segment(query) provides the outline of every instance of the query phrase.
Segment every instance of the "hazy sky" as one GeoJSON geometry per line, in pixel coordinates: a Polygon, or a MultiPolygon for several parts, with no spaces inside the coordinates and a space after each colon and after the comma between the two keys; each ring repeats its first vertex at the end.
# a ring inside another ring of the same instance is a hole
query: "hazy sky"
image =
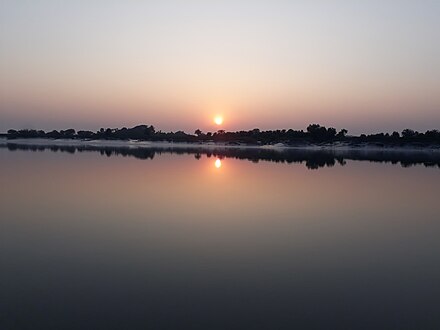
{"type": "Polygon", "coordinates": [[[0,132],[10,128],[28,128],[61,129],[69,127],[92,129],[148,123],[164,130],[214,130],[212,119],[215,114],[224,114],[224,129],[275,128],[304,128],[310,121],[347,129],[353,133],[411,128],[422,130],[440,127],[440,0],[309,1],[226,1],[144,1],[136,0],[114,1],[92,1],[0,0],[0,132]]]}

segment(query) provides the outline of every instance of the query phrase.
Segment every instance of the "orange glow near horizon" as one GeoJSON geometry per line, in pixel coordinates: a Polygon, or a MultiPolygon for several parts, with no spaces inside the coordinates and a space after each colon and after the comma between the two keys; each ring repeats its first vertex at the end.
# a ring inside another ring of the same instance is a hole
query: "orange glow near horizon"
{"type": "Polygon", "coordinates": [[[216,168],[221,168],[222,164],[222,163],[220,159],[216,159],[214,164],[216,168]]]}
{"type": "Polygon", "coordinates": [[[101,5],[99,1],[92,1],[84,15],[85,2],[73,1],[71,6],[54,6],[47,1],[23,1],[6,0],[1,2],[0,54],[0,133],[12,128],[97,130],[102,127],[133,127],[141,124],[152,125],[163,131],[212,131],[224,128],[231,131],[254,129],[304,129],[312,123],[349,130],[350,134],[400,131],[408,127],[421,131],[440,127],[440,56],[440,43],[431,41],[438,39],[440,2],[405,1],[396,11],[391,1],[380,10],[371,1],[361,5],[354,1],[344,3],[343,10],[324,1],[262,1],[250,7],[245,1],[159,1],[121,1],[116,5],[101,5]],[[252,9],[245,15],[236,14],[248,7],[252,9]],[[48,15],[53,9],[58,15],[48,15]]]}

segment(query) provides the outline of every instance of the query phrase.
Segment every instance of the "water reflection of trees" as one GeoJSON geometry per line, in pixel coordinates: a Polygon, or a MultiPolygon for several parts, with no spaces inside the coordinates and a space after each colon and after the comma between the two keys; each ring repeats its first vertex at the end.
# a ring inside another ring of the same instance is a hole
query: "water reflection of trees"
{"type": "Polygon", "coordinates": [[[250,161],[256,163],[260,161],[267,161],[279,163],[304,163],[307,168],[312,169],[317,169],[325,167],[331,167],[337,164],[344,166],[347,160],[352,160],[384,163],[399,164],[404,167],[408,167],[414,165],[423,165],[427,167],[440,167],[440,152],[434,152],[425,151],[381,150],[321,150],[287,149],[243,148],[239,147],[205,146],[160,146],[138,147],[83,145],[79,146],[59,145],[35,145],[12,143],[8,143],[2,146],[7,148],[11,151],[19,150],[63,152],[73,154],[77,152],[97,152],[104,156],[110,157],[113,156],[134,157],[138,159],[153,159],[156,154],[175,154],[179,155],[188,154],[192,155],[198,160],[203,156],[209,157],[226,158],[231,158],[250,161]]]}

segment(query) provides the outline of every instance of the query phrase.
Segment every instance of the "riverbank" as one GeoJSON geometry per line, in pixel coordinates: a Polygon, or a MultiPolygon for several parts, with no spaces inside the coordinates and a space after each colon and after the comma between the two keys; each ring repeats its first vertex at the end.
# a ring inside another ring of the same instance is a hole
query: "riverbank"
{"type": "Polygon", "coordinates": [[[281,150],[285,149],[296,150],[344,150],[402,152],[431,152],[440,153],[440,145],[435,144],[431,145],[426,145],[413,143],[402,145],[364,142],[366,143],[341,142],[339,141],[331,143],[317,143],[303,142],[288,144],[283,143],[269,144],[252,144],[220,142],[177,142],[155,141],[123,140],[99,140],[77,139],[54,139],[38,138],[12,139],[0,138],[0,145],[6,146],[11,145],[46,146],[99,147],[115,147],[138,148],[181,148],[185,149],[190,148],[216,149],[220,148],[231,149],[268,149],[281,150]]]}

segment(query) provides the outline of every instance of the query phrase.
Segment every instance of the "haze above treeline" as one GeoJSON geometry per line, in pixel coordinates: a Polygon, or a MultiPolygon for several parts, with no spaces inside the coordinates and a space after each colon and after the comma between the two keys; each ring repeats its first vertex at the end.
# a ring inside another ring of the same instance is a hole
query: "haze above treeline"
{"type": "Polygon", "coordinates": [[[31,1],[1,0],[0,8],[0,133],[10,128],[53,128],[98,129],[102,127],[130,127],[143,122],[154,123],[164,131],[181,129],[188,131],[213,129],[212,119],[213,115],[224,115],[227,130],[253,129],[275,129],[279,127],[306,127],[310,123],[317,122],[329,126],[346,127],[351,133],[390,132],[408,127],[422,131],[440,127],[440,1],[392,0],[346,1],[342,0],[290,1],[282,0],[262,1],[240,0],[204,1],[163,0],[159,1],[55,1],[49,0],[31,1]]]}

